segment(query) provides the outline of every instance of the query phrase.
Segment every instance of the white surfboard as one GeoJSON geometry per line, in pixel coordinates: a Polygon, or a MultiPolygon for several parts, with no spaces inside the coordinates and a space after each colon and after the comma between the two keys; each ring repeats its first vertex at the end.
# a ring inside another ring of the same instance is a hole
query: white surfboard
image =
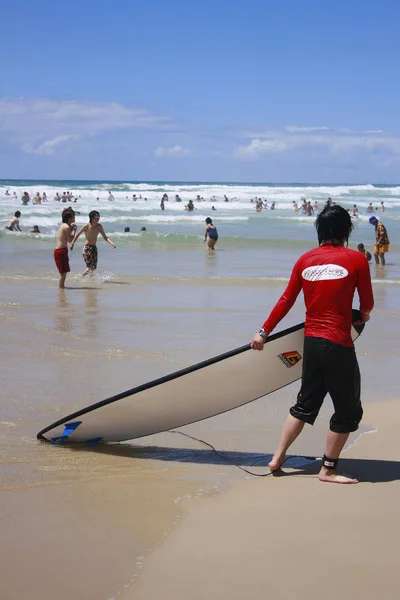
{"type": "MultiPolygon", "coordinates": [[[[252,351],[249,344],[114,396],[71,414],[45,428],[37,434],[38,439],[55,443],[124,441],[158,433],[193,423],[231,410],[267,395],[301,378],[304,335],[303,323],[268,337],[263,352],[252,351]]],[[[355,340],[361,332],[352,327],[352,336],[355,340]]]]}

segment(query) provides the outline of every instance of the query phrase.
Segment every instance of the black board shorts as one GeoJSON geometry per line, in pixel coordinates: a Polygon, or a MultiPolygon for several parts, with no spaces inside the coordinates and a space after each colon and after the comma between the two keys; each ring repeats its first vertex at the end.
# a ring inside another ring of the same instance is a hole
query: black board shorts
{"type": "Polygon", "coordinates": [[[328,392],[332,399],[335,411],[330,420],[330,430],[337,433],[349,433],[357,430],[363,414],[360,397],[360,372],[354,347],[346,347],[335,343],[327,339],[307,336],[304,341],[304,351],[301,388],[296,403],[290,410],[290,414],[296,418],[312,425],[317,417],[325,397],[328,392]]]}

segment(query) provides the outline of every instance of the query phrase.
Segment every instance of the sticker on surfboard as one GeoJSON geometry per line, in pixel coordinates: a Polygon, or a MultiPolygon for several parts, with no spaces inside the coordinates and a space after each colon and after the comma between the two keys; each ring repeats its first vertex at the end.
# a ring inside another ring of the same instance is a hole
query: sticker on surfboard
{"type": "Polygon", "coordinates": [[[287,368],[290,368],[297,364],[302,358],[302,357],[298,351],[292,351],[288,352],[282,352],[284,353],[278,355],[278,358],[284,363],[287,368]]]}

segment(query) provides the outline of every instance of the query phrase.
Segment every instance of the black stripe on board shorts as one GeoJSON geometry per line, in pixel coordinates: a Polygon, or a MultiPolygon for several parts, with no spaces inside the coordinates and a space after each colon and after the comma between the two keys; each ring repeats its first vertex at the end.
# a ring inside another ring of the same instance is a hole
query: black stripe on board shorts
{"type": "Polygon", "coordinates": [[[328,392],[332,399],[335,411],[330,420],[330,430],[337,433],[349,433],[357,430],[363,414],[360,397],[360,372],[354,347],[346,347],[335,343],[327,339],[307,336],[304,341],[304,352],[302,374],[302,385],[295,405],[289,410],[292,416],[312,425],[317,417],[325,397],[328,392]]]}

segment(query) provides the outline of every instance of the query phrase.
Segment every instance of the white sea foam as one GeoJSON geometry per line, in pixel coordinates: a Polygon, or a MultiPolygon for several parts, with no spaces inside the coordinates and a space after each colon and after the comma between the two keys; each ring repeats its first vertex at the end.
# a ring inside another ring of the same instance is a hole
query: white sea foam
{"type": "Polygon", "coordinates": [[[242,245],[245,240],[264,240],[272,239],[287,240],[287,244],[315,240],[315,232],[311,233],[316,219],[293,210],[293,201],[300,203],[303,197],[322,209],[328,196],[350,210],[355,203],[359,210],[359,217],[353,220],[355,228],[352,238],[356,243],[361,241],[371,248],[374,238],[374,231],[368,222],[367,206],[372,202],[375,209],[383,201],[387,211],[377,213],[387,227],[391,241],[390,256],[397,251],[400,237],[400,187],[375,187],[371,184],[361,185],[275,185],[260,184],[160,183],[156,182],[124,183],[99,182],[92,185],[81,182],[64,182],[52,185],[48,182],[38,183],[26,181],[20,185],[0,186],[0,235],[6,235],[6,240],[18,239],[37,224],[42,234],[37,239],[38,244],[55,234],[61,222],[61,210],[71,205],[76,212],[76,222],[79,227],[87,222],[89,212],[94,209],[100,211],[102,224],[108,234],[119,233],[127,226],[131,226],[132,234],[140,229],[139,224],[144,225],[154,233],[186,235],[202,235],[205,217],[212,217],[222,238],[238,239],[242,245]],[[38,191],[47,194],[48,202],[40,205],[21,205],[22,191],[27,191],[32,198],[38,191]],[[16,210],[21,210],[20,222],[24,234],[3,230],[16,210]],[[56,192],[61,193],[68,190],[78,199],[76,203],[60,203],[53,200],[56,192]],[[276,210],[265,209],[258,213],[252,199],[261,197],[270,207],[273,200],[276,210]],[[159,206],[163,193],[168,193],[169,199],[163,212],[159,206]],[[195,210],[191,212],[183,210],[189,198],[194,200],[195,210]],[[108,202],[108,190],[113,192],[114,202],[108,202]],[[183,201],[175,202],[176,193],[183,201]],[[203,197],[205,201],[196,201],[197,196],[203,197]],[[224,202],[224,194],[229,198],[230,202],[224,202]],[[137,201],[133,201],[132,194],[137,195],[137,201]],[[18,198],[14,199],[12,195],[15,190],[18,198]],[[5,196],[7,187],[11,195],[5,196]]]}

